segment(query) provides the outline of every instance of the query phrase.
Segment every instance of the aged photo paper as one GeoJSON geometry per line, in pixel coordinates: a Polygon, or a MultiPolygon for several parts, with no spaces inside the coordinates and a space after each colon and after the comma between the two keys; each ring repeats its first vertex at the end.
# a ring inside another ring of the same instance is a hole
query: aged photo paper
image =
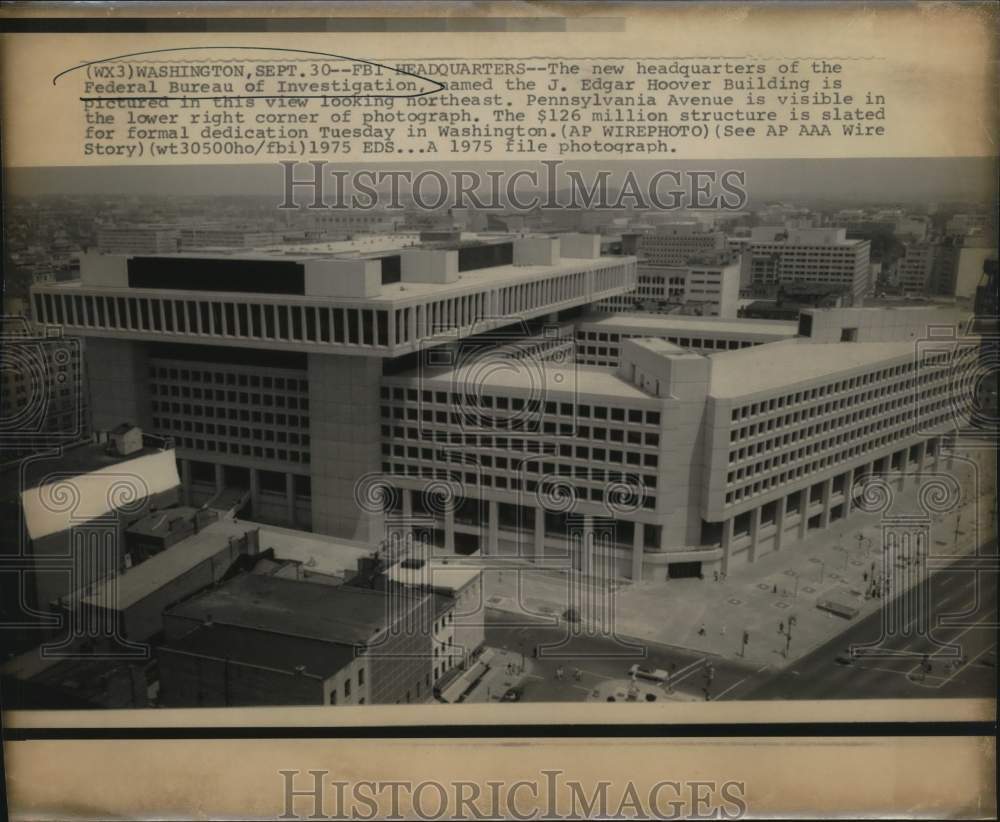
{"type": "Polygon", "coordinates": [[[506,818],[995,817],[997,570],[997,7],[987,3],[360,3],[0,4],[0,135],[3,248],[0,621],[6,798],[12,818],[506,818]]]}

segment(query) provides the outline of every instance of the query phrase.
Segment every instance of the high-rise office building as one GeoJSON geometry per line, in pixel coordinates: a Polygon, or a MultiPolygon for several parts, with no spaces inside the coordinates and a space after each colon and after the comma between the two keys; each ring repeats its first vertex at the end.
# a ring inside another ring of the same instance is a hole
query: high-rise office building
{"type": "Polygon", "coordinates": [[[935,249],[934,244],[923,242],[909,242],[904,245],[905,253],[896,263],[896,279],[900,288],[907,292],[922,294],[927,292],[930,286],[934,263],[935,249]]]}
{"type": "Polygon", "coordinates": [[[748,247],[751,256],[750,269],[751,285],[756,288],[776,288],[780,283],[799,282],[848,286],[854,300],[862,299],[869,291],[870,242],[866,240],[852,240],[847,238],[845,228],[788,229],[767,227],[753,229],[748,247]]]}

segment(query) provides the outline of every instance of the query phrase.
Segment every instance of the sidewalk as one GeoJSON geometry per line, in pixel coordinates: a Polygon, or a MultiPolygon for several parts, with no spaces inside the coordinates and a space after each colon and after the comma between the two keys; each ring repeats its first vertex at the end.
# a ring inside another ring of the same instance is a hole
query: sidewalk
{"type": "Polygon", "coordinates": [[[510,688],[520,684],[532,673],[532,659],[522,659],[522,653],[496,648],[489,648],[492,655],[490,669],[465,696],[463,703],[482,703],[500,701],[504,693],[510,688]]]}
{"type": "MultiPolygon", "coordinates": [[[[854,514],[850,521],[810,535],[805,541],[762,557],[755,563],[741,566],[723,581],[688,579],[636,583],[624,582],[610,595],[615,635],[741,660],[755,666],[784,667],[883,606],[887,599],[865,597],[874,564],[876,574],[883,573],[882,514],[854,514]],[[815,607],[822,599],[858,610],[854,618],[846,619],[815,607]],[[790,644],[787,638],[790,617],[795,617],[790,644]],[[743,631],[749,632],[747,647],[742,647],[743,631]]],[[[564,572],[534,570],[513,559],[509,569],[484,571],[486,606],[536,617],[562,615],[570,605],[570,576],[564,572]]],[[[992,523],[994,472],[981,477],[983,495],[978,504],[979,528],[971,528],[974,504],[969,501],[961,511],[961,531],[956,545],[956,514],[937,516],[931,523],[930,557],[933,562],[973,552],[978,544],[994,535],[992,523]]],[[[913,480],[895,502],[893,513],[918,512],[917,483],[913,480]]],[[[894,586],[912,585],[916,580],[902,568],[888,570],[894,586]]],[[[956,459],[955,476],[967,487],[972,468],[956,459]]],[[[600,605],[601,592],[594,599],[600,605]]]]}

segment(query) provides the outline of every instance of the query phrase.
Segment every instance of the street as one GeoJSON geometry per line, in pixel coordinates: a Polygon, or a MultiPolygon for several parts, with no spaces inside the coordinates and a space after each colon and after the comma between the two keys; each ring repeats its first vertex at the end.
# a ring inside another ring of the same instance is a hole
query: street
{"type": "MultiPolygon", "coordinates": [[[[923,636],[915,630],[921,616],[915,615],[879,642],[886,608],[874,613],[781,672],[758,671],[723,697],[734,700],[971,697],[995,698],[997,686],[995,664],[997,628],[997,571],[956,570],[954,565],[933,575],[931,585],[933,630],[923,636]],[[877,654],[869,650],[851,661],[850,650],[878,642],[877,654]],[[955,644],[962,658],[952,657],[949,644],[955,644]]],[[[992,543],[993,558],[996,554],[996,543],[992,543]]]]}
{"type": "MultiPolygon", "coordinates": [[[[738,662],[649,642],[637,647],[620,644],[612,638],[572,634],[571,627],[563,623],[552,627],[539,622],[527,625],[528,620],[503,611],[490,610],[486,634],[487,646],[523,652],[531,670],[523,682],[523,700],[534,702],[564,702],[585,700],[597,686],[610,680],[627,680],[630,666],[637,664],[645,668],[670,671],[676,698],[705,698],[704,689],[707,682],[706,665],[710,663],[712,674],[709,698],[737,684],[756,669],[738,662]],[[538,659],[531,658],[535,644],[560,647],[542,650],[538,659]],[[559,667],[564,671],[563,680],[556,678],[559,667]],[[579,669],[580,679],[574,679],[574,672],[579,669]]],[[[664,688],[663,699],[672,697],[664,688]]]]}
{"type": "Polygon", "coordinates": [[[961,559],[931,577],[931,631],[920,630],[925,615],[917,610],[890,632],[882,629],[895,605],[890,602],[783,670],[647,641],[632,646],[609,637],[586,635],[563,622],[553,625],[494,609],[489,609],[485,644],[525,655],[529,671],[522,685],[524,702],[562,702],[587,700],[596,687],[611,680],[626,680],[632,664],[671,672],[673,694],[661,689],[663,699],[704,700],[706,684],[710,700],[820,699],[964,697],[992,697],[996,691],[995,661],[997,592],[996,545],[986,547],[993,555],[981,554],[993,568],[976,572],[958,567],[961,559]],[[535,645],[555,647],[542,648],[539,658],[531,657],[535,645]],[[952,643],[961,654],[952,656],[952,643]],[[563,668],[562,680],[557,677],[557,669],[563,668]],[[705,667],[712,669],[710,682],[705,667]]]}

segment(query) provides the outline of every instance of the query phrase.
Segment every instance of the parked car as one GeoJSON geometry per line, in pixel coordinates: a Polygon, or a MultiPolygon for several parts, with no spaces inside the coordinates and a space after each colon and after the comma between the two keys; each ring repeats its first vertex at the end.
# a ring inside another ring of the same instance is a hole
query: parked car
{"type": "Polygon", "coordinates": [[[507,689],[501,697],[501,701],[506,702],[516,702],[520,701],[523,695],[523,688],[515,686],[507,689]]]}

